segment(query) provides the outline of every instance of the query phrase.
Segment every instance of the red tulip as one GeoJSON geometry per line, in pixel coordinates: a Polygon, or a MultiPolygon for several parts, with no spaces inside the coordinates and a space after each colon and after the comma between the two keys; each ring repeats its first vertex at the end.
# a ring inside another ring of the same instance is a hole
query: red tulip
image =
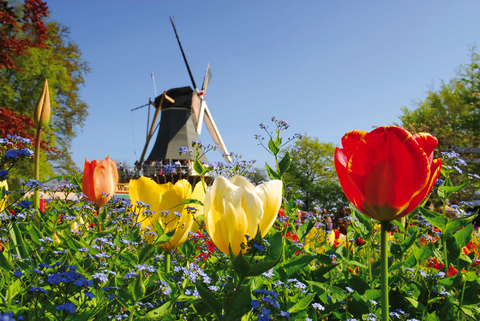
{"type": "Polygon", "coordinates": [[[113,195],[118,183],[118,172],[116,166],[116,161],[112,161],[108,157],[98,162],[94,160],[90,163],[86,158],[84,168],[82,186],[83,190],[83,194],[87,196],[88,200],[96,203],[98,207],[104,206],[113,195]],[[107,196],[102,195],[104,192],[107,196]]]}
{"type": "Polygon", "coordinates": [[[403,217],[412,211],[421,203],[431,190],[440,173],[441,165],[441,159],[433,159],[434,150],[437,145],[437,139],[426,133],[412,135],[404,129],[396,126],[384,126],[376,129],[369,133],[362,131],[350,131],[342,139],[342,148],[336,148],[335,155],[335,165],[341,186],[347,197],[360,212],[374,219],[382,221],[389,221],[403,217]]]}

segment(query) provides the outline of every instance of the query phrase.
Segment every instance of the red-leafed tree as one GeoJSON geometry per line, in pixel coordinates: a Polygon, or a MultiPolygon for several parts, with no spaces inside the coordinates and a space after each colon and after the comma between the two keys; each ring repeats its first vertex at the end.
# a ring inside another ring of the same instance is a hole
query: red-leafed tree
{"type": "Polygon", "coordinates": [[[42,19],[48,15],[48,8],[45,2],[38,0],[26,0],[24,6],[23,10],[19,11],[16,7],[11,5],[10,1],[4,0],[0,0],[0,69],[4,67],[20,70],[21,68],[15,64],[14,57],[27,54],[28,49],[34,47],[45,48],[45,41],[47,38],[47,29],[42,19]]]}
{"type": "MultiPolygon", "coordinates": [[[[0,107],[9,107],[9,112],[15,112],[18,116],[13,117],[12,123],[20,123],[15,117],[24,117],[25,123],[29,122],[41,93],[46,78],[50,86],[51,117],[46,132],[41,138],[45,140],[40,155],[42,163],[48,170],[46,176],[50,178],[54,174],[69,174],[78,170],[71,157],[71,143],[77,132],[81,128],[88,114],[88,105],[80,98],[80,90],[84,83],[84,77],[89,71],[88,63],[83,58],[80,49],[69,36],[69,28],[48,18],[48,10],[45,0],[0,0],[0,107]]],[[[13,130],[13,134],[29,137],[28,130],[22,134],[23,127],[0,121],[0,134],[13,130]]],[[[27,166],[24,171],[17,171],[16,176],[10,174],[12,178],[29,178],[33,175],[27,166]]]]}
{"type": "MultiPolygon", "coordinates": [[[[8,107],[0,107],[0,137],[7,137],[7,135],[17,135],[24,138],[28,138],[33,141],[35,137],[35,126],[32,118],[27,116],[23,114],[17,113],[13,111],[8,107]]],[[[58,152],[56,149],[50,146],[51,144],[49,140],[52,135],[48,132],[46,132],[46,139],[42,139],[40,143],[41,148],[51,153],[58,152]]]]}

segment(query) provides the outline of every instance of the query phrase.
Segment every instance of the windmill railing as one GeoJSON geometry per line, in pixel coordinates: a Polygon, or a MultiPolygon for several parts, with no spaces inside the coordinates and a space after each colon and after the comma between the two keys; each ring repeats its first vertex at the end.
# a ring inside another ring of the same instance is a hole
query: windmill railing
{"type": "Polygon", "coordinates": [[[152,162],[148,163],[144,163],[143,165],[137,165],[133,168],[123,167],[117,167],[120,182],[128,181],[131,179],[136,179],[142,176],[150,177],[165,176],[169,176],[173,175],[181,177],[184,176],[198,176],[198,174],[193,168],[192,163],[182,164],[174,163],[164,164],[160,162],[152,162]]]}

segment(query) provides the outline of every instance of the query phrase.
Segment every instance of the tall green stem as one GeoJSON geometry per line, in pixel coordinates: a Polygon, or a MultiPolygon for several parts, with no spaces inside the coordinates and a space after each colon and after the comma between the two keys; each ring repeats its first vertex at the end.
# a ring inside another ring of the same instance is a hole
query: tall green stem
{"type": "Polygon", "coordinates": [[[165,271],[166,273],[170,273],[170,266],[171,254],[170,252],[166,252],[165,255],[165,271]]]}
{"type": "MultiPolygon", "coordinates": [[[[35,142],[35,156],[34,175],[34,179],[38,181],[39,181],[40,177],[39,175],[40,167],[40,150],[41,132],[41,128],[38,128],[37,131],[35,142]]],[[[39,207],[40,202],[39,192],[38,188],[35,188],[34,195],[34,207],[36,211],[35,217],[34,219],[34,223],[37,228],[40,228],[39,207]]]]}
{"type": "Polygon", "coordinates": [[[382,221],[381,224],[381,302],[382,306],[381,321],[389,321],[389,300],[388,295],[389,291],[388,286],[388,231],[389,221],[382,221]]]}
{"type": "MultiPolygon", "coordinates": [[[[445,232],[445,231],[442,230],[442,244],[444,255],[444,259],[445,277],[448,278],[449,276],[449,266],[448,259],[447,240],[447,236],[445,232]]],[[[443,200],[443,217],[446,217],[446,209],[447,203],[446,205],[446,200],[443,200]]]]}
{"type": "MultiPolygon", "coordinates": [[[[35,156],[34,179],[38,181],[39,181],[39,174],[40,154],[40,148],[41,132],[41,128],[38,128],[37,131],[35,142],[35,156]]],[[[38,211],[39,207],[39,193],[38,189],[35,189],[34,195],[34,206],[37,211],[38,211]]]]}
{"type": "Polygon", "coordinates": [[[368,273],[368,277],[371,290],[372,289],[374,288],[374,284],[372,274],[371,254],[370,250],[372,249],[370,247],[373,243],[370,236],[368,241],[368,245],[365,248],[367,259],[368,273]]]}

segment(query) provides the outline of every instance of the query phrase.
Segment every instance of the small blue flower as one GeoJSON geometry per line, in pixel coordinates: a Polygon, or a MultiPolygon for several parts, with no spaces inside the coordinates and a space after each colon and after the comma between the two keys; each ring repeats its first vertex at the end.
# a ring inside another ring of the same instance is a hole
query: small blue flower
{"type": "Polygon", "coordinates": [[[15,271],[14,274],[14,276],[19,278],[25,275],[23,272],[19,271],[15,271]]]}
{"type": "Polygon", "coordinates": [[[70,313],[75,313],[76,309],[76,306],[72,303],[65,303],[65,304],[57,306],[56,307],[57,310],[66,310],[70,313]]]}

